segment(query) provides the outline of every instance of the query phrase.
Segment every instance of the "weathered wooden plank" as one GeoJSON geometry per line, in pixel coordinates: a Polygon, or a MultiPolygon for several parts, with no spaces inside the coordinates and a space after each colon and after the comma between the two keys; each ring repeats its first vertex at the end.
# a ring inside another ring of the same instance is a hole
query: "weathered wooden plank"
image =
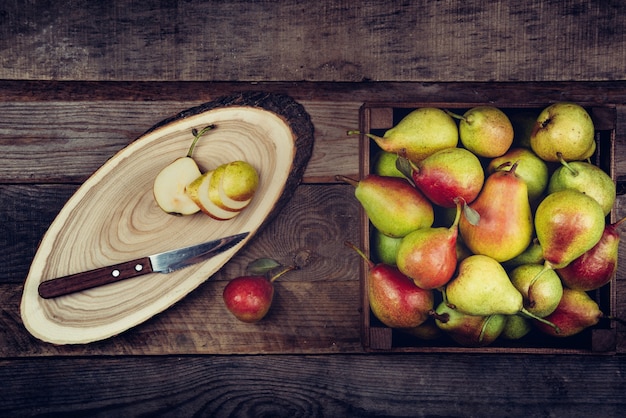
{"type": "Polygon", "coordinates": [[[555,1],[500,2],[490,0],[393,2],[365,1],[356,6],[349,2],[321,1],[313,5],[293,0],[276,2],[231,1],[227,2],[145,1],[138,5],[128,0],[112,2],[70,2],[66,0],[45,6],[40,3],[6,3],[2,7],[0,79],[117,80],[361,81],[454,81],[615,80],[624,78],[626,34],[624,30],[624,5],[618,1],[589,2],[581,0],[555,1]]]}
{"type": "Polygon", "coordinates": [[[68,358],[3,360],[0,366],[0,377],[6,382],[0,402],[0,413],[4,416],[162,416],[167,417],[190,416],[233,417],[267,416],[278,417],[331,417],[481,416],[535,417],[556,416],[581,417],[587,416],[620,417],[626,408],[623,388],[626,383],[626,357],[585,357],[583,362],[578,356],[464,355],[353,355],[340,354],[331,356],[272,356],[104,357],[96,359],[68,358]]]}

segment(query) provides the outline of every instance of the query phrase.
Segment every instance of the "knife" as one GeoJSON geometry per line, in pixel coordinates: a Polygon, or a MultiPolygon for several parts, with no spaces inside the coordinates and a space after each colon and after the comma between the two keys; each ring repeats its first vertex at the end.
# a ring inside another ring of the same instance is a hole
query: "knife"
{"type": "Polygon", "coordinates": [[[167,274],[179,269],[204,261],[234,246],[250,234],[246,232],[199,244],[160,253],[137,259],[113,265],[57,278],[40,283],[38,290],[40,296],[47,299],[65,295],[119,281],[155,272],[167,274]]]}

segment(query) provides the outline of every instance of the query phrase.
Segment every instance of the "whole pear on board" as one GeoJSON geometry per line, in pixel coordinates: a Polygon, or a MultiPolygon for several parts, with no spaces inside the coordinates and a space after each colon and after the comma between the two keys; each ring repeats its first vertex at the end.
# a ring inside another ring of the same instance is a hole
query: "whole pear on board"
{"type": "Polygon", "coordinates": [[[394,177],[379,176],[371,174],[359,181],[343,176],[336,176],[337,179],[355,186],[355,196],[362,206],[373,226],[386,235],[393,237],[402,237],[417,229],[432,226],[434,219],[434,211],[432,205],[425,196],[405,179],[394,177]]]}
{"type": "Polygon", "coordinates": [[[550,177],[547,192],[550,193],[566,189],[575,189],[593,198],[599,203],[603,210],[605,216],[608,215],[612,208],[616,197],[616,185],[610,176],[600,168],[590,163],[582,161],[574,161],[568,162],[561,159],[561,166],[557,168],[550,177]]]}
{"type": "Polygon", "coordinates": [[[506,322],[503,330],[500,335],[501,338],[509,340],[517,340],[527,335],[533,328],[531,320],[527,318],[520,315],[510,315],[506,317],[506,322]]]}
{"type": "Polygon", "coordinates": [[[548,195],[543,199],[536,209],[534,222],[537,238],[542,248],[545,261],[547,267],[556,269],[564,267],[597,244],[602,236],[605,226],[605,218],[601,206],[592,198],[576,190],[566,189],[548,195]]]}
{"type": "Polygon", "coordinates": [[[543,319],[555,324],[560,329],[560,333],[555,333],[553,329],[540,322],[535,322],[535,326],[542,332],[552,336],[563,337],[571,336],[579,333],[587,328],[597,324],[603,315],[597,303],[584,291],[564,288],[563,295],[560,302],[554,312],[543,319]]]}
{"type": "Polygon", "coordinates": [[[222,297],[227,308],[236,318],[243,322],[249,323],[253,323],[257,322],[266,316],[271,306],[274,295],[274,289],[273,282],[279,277],[289,271],[296,269],[295,265],[285,268],[270,278],[255,275],[251,276],[240,276],[233,279],[228,282],[223,291],[222,297]]]}
{"type": "MultiPolygon", "coordinates": [[[[374,140],[382,150],[394,153],[405,152],[406,157],[414,161],[419,161],[439,150],[457,146],[459,133],[455,121],[443,110],[431,107],[423,107],[412,111],[393,127],[385,132],[382,138],[372,134],[365,134],[374,140]]],[[[356,132],[349,131],[348,135],[356,132]]]]}
{"type": "Polygon", "coordinates": [[[444,302],[441,302],[431,314],[435,319],[435,324],[453,340],[462,346],[469,347],[483,347],[491,344],[497,339],[503,330],[506,322],[506,316],[498,314],[486,316],[481,316],[469,315],[452,308],[444,302]]]}
{"type": "Polygon", "coordinates": [[[400,271],[413,280],[416,285],[424,289],[438,289],[445,285],[452,277],[456,269],[457,261],[457,248],[458,224],[461,213],[461,206],[460,202],[457,206],[457,213],[453,225],[448,228],[444,227],[431,227],[418,229],[406,235],[402,240],[399,246],[396,258],[396,262],[400,271]]]}
{"type": "Polygon", "coordinates": [[[562,281],[569,288],[587,291],[595,290],[610,282],[617,268],[618,254],[620,239],[619,227],[626,219],[626,217],[612,224],[606,225],[601,238],[596,245],[564,267],[556,270],[562,281]]]}
{"type": "Polygon", "coordinates": [[[417,188],[435,204],[444,207],[456,207],[455,199],[461,198],[468,204],[475,200],[483,187],[485,175],[480,161],[474,154],[465,149],[455,147],[438,151],[422,160],[412,164],[412,171],[411,176],[417,188]]]}
{"type": "Polygon", "coordinates": [[[196,162],[192,156],[199,138],[205,133],[214,128],[214,125],[210,125],[199,131],[193,130],[194,138],[190,147],[186,155],[175,160],[160,171],[155,178],[153,185],[153,194],[156,202],[161,209],[168,214],[177,215],[190,215],[200,211],[200,207],[187,195],[186,190],[187,186],[202,174],[196,162]]]}
{"type": "Polygon", "coordinates": [[[525,308],[530,312],[540,317],[545,317],[555,310],[563,294],[563,287],[560,279],[554,270],[549,270],[540,275],[544,267],[540,264],[528,264],[517,267],[509,273],[512,284],[522,293],[525,308]]]}
{"type": "Polygon", "coordinates": [[[366,262],[368,266],[368,273],[366,282],[370,308],[375,317],[388,327],[397,328],[410,328],[417,327],[426,321],[429,317],[429,311],[434,307],[434,295],[432,290],[427,290],[417,287],[410,278],[404,275],[395,267],[381,263],[375,264],[358,248],[351,243],[347,242],[345,244],[357,252],[366,262]]]}
{"type": "Polygon", "coordinates": [[[531,150],[526,148],[512,148],[502,156],[494,158],[489,162],[486,173],[491,174],[499,169],[501,170],[508,166],[510,167],[517,162],[516,174],[527,184],[528,196],[530,202],[535,202],[542,196],[548,185],[549,177],[548,165],[531,150]]]}
{"type": "MultiPolygon", "coordinates": [[[[458,273],[445,287],[446,302],[456,309],[468,315],[487,316],[497,314],[508,315],[521,314],[539,321],[545,321],[528,311],[523,305],[523,296],[513,285],[501,264],[492,258],[484,255],[472,255],[461,262],[458,267],[458,273]]],[[[552,326],[549,322],[545,323],[552,326]]]]}
{"type": "Polygon", "coordinates": [[[373,228],[371,237],[372,245],[372,254],[374,255],[374,259],[379,262],[391,265],[396,265],[396,260],[398,251],[402,238],[390,237],[386,235],[374,228],[373,228]]]}
{"type": "Polygon", "coordinates": [[[512,145],[514,136],[513,127],[507,115],[501,110],[492,106],[478,106],[470,109],[461,116],[450,113],[451,115],[460,119],[459,128],[460,141],[466,149],[479,156],[489,158],[497,157],[506,153],[512,145]]]}
{"type": "Polygon", "coordinates": [[[383,176],[397,177],[404,178],[404,174],[397,169],[396,162],[399,156],[395,153],[383,151],[379,151],[375,157],[373,166],[371,172],[378,175],[383,176]]]}
{"type": "Polygon", "coordinates": [[[517,165],[515,164],[507,171],[499,170],[490,175],[486,180],[482,190],[477,199],[468,206],[480,215],[480,219],[477,223],[471,222],[465,215],[460,219],[459,230],[465,244],[473,253],[487,255],[501,262],[507,261],[521,254],[531,243],[533,235],[533,224],[531,208],[529,202],[526,183],[516,174],[517,165]]]}
{"type": "Polygon", "coordinates": [[[585,160],[592,155],[596,148],[594,136],[595,134],[593,121],[587,111],[580,105],[568,102],[557,102],[547,107],[540,112],[530,137],[530,144],[533,151],[546,162],[559,162],[559,152],[565,161],[585,160]]]}

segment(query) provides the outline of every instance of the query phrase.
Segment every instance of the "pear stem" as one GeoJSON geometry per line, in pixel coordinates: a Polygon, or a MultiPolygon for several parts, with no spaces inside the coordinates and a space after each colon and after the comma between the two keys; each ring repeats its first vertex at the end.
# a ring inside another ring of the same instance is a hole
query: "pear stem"
{"type": "Polygon", "coordinates": [[[348,130],[347,133],[348,136],[357,135],[361,135],[361,131],[359,130],[348,130]]]}
{"type": "Polygon", "coordinates": [[[370,269],[374,268],[375,267],[375,263],[368,258],[362,250],[352,243],[348,241],[345,241],[344,244],[345,245],[350,248],[354,250],[358,254],[367,262],[370,269]]]}
{"type": "Polygon", "coordinates": [[[297,270],[300,268],[297,266],[288,266],[286,267],[276,274],[269,279],[270,282],[273,282],[281,276],[290,271],[297,270]]]}
{"type": "Polygon", "coordinates": [[[569,170],[572,174],[575,177],[580,173],[570,165],[563,157],[561,152],[557,152],[557,156],[561,164],[569,170]]]}
{"type": "Polygon", "coordinates": [[[355,187],[357,187],[359,182],[357,180],[341,175],[336,175],[335,178],[338,181],[342,181],[355,187]]]}
{"type": "Polygon", "coordinates": [[[443,323],[447,323],[449,321],[450,317],[451,316],[447,313],[439,314],[434,310],[430,309],[428,313],[429,315],[430,316],[437,320],[438,320],[443,323]]]}
{"type": "Polygon", "coordinates": [[[450,116],[455,119],[460,120],[465,120],[467,119],[463,116],[450,111],[451,110],[445,109],[444,111],[450,116]]]}
{"type": "Polygon", "coordinates": [[[494,317],[494,315],[489,315],[483,322],[481,329],[481,331],[478,338],[478,343],[482,343],[484,336],[486,332],[487,327],[489,323],[494,317]]]}
{"type": "Polygon", "coordinates": [[[626,217],[624,217],[620,219],[612,224],[612,225],[614,228],[618,228],[625,220],[626,222],[626,217]]]}
{"type": "Polygon", "coordinates": [[[212,124],[205,127],[201,130],[198,132],[195,128],[192,130],[193,136],[194,134],[194,139],[190,147],[186,156],[188,157],[192,157],[192,155],[195,149],[195,147],[200,137],[210,130],[214,129],[216,125],[212,124]]]}
{"type": "Polygon", "coordinates": [[[553,328],[554,329],[556,334],[560,334],[561,330],[557,325],[545,319],[533,314],[525,309],[523,306],[520,311],[520,314],[536,320],[545,324],[553,328]]]}

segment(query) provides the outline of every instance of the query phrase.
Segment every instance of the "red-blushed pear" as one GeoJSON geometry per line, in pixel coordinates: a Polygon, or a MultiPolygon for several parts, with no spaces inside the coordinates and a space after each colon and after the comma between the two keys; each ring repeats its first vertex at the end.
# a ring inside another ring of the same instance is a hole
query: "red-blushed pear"
{"type": "Polygon", "coordinates": [[[461,198],[468,204],[474,201],[483,187],[485,176],[481,163],[477,157],[468,150],[461,148],[447,148],[433,154],[418,162],[411,162],[411,177],[414,183],[430,201],[437,205],[450,208],[456,206],[455,200],[461,198]]]}
{"type": "Polygon", "coordinates": [[[469,315],[454,309],[444,302],[441,302],[435,310],[431,311],[431,315],[435,318],[436,325],[453,340],[462,346],[469,347],[483,347],[492,344],[499,336],[503,330],[506,323],[506,316],[499,314],[484,316],[469,315]]]}
{"type": "Polygon", "coordinates": [[[474,107],[465,112],[462,116],[449,112],[450,115],[460,120],[459,127],[459,131],[460,141],[466,149],[481,157],[491,158],[500,156],[506,153],[513,143],[514,133],[513,127],[507,115],[501,110],[495,107],[486,105],[474,107]]]}
{"type": "Polygon", "coordinates": [[[355,187],[355,196],[362,206],[373,226],[386,235],[393,237],[403,237],[416,229],[433,226],[434,218],[434,210],[432,204],[420,191],[415,188],[405,179],[394,177],[379,176],[371,174],[359,181],[340,175],[336,176],[337,180],[347,182],[355,187]]]}
{"type": "Polygon", "coordinates": [[[566,337],[577,334],[587,328],[597,324],[603,315],[597,303],[584,291],[564,288],[561,300],[554,312],[543,319],[552,322],[560,329],[560,333],[555,333],[553,328],[547,326],[543,323],[534,321],[534,325],[542,332],[551,336],[566,337]]]}
{"type": "Polygon", "coordinates": [[[590,157],[596,149],[594,124],[588,112],[578,104],[566,102],[557,102],[543,109],[538,116],[530,138],[530,144],[533,151],[543,160],[549,162],[558,162],[560,152],[562,157],[566,161],[584,160],[590,157]]]}
{"type": "Polygon", "coordinates": [[[508,261],[525,251],[533,239],[533,222],[526,184],[516,173],[516,163],[507,171],[496,171],[487,178],[481,192],[478,197],[469,207],[479,214],[481,219],[476,223],[472,222],[467,216],[462,216],[459,225],[460,233],[466,246],[475,254],[481,254],[489,256],[500,262],[508,261]]]}
{"type": "Polygon", "coordinates": [[[508,166],[511,167],[517,162],[515,173],[526,183],[530,202],[536,202],[543,194],[547,187],[549,179],[548,165],[531,150],[526,148],[512,148],[502,156],[493,159],[489,162],[486,173],[491,174],[498,170],[501,170],[508,166]]]}
{"type": "Polygon", "coordinates": [[[605,217],[601,206],[592,198],[576,190],[566,189],[547,195],[536,208],[534,221],[537,238],[542,249],[546,267],[556,269],[564,267],[597,244],[602,236],[605,226],[605,217]]]}
{"type": "MultiPolygon", "coordinates": [[[[455,121],[443,110],[431,107],[423,107],[415,110],[406,115],[400,122],[384,133],[383,138],[369,133],[365,135],[375,141],[382,150],[393,153],[403,151],[408,158],[414,161],[419,161],[441,149],[457,147],[459,135],[455,121]]],[[[348,135],[359,133],[359,131],[348,131],[348,135]]]]}
{"type": "Polygon", "coordinates": [[[187,186],[200,176],[201,172],[196,162],[193,158],[193,154],[196,145],[201,136],[216,126],[210,125],[199,131],[192,129],[194,137],[186,155],[177,159],[162,169],[155,178],[153,185],[153,195],[157,204],[164,212],[174,215],[190,215],[200,211],[200,207],[187,195],[186,190],[187,186]]]}
{"type": "Polygon", "coordinates": [[[618,258],[618,251],[620,240],[619,226],[626,220],[626,217],[612,224],[606,225],[601,238],[596,245],[564,267],[556,270],[562,281],[569,288],[587,291],[595,290],[610,282],[616,271],[618,258]]]}
{"type": "Polygon", "coordinates": [[[278,278],[289,271],[297,269],[295,266],[290,266],[283,269],[269,279],[264,275],[241,276],[230,280],[223,290],[223,300],[228,310],[238,319],[243,322],[249,323],[253,323],[257,322],[266,316],[271,306],[274,295],[274,289],[273,282],[278,278]]]}
{"type": "Polygon", "coordinates": [[[460,201],[457,205],[456,217],[453,224],[449,228],[443,227],[431,227],[418,229],[405,236],[400,243],[396,258],[396,263],[399,270],[414,281],[417,286],[424,289],[437,289],[443,287],[452,277],[457,267],[457,249],[458,223],[461,216],[462,206],[460,201]]]}
{"type": "Polygon", "coordinates": [[[434,294],[432,290],[422,289],[416,286],[411,279],[404,275],[395,267],[380,263],[375,265],[359,248],[347,241],[345,245],[357,252],[368,264],[367,289],[370,307],[374,316],[387,326],[393,328],[412,328],[420,326],[429,318],[429,311],[434,307],[434,294]]]}

